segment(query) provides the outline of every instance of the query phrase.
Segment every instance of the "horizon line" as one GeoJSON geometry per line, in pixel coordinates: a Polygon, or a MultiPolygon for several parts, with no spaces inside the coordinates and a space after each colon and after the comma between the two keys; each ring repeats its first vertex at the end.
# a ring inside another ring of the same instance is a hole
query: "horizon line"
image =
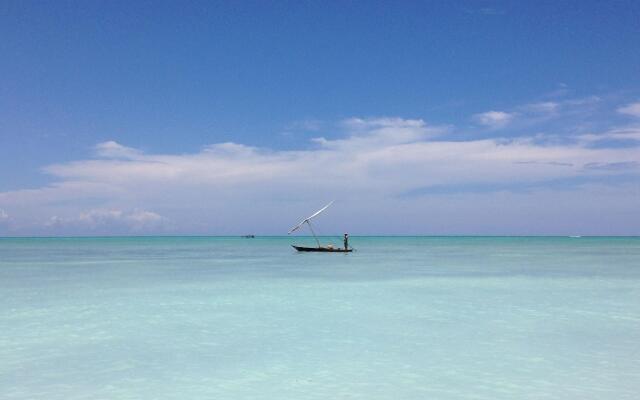
{"type": "MultiPolygon", "coordinates": [[[[533,234],[526,234],[522,235],[514,234],[410,234],[349,234],[349,237],[392,237],[404,238],[418,237],[439,238],[640,238],[640,234],[634,235],[622,234],[600,235],[533,234]]],[[[241,238],[250,239],[245,235],[191,235],[187,234],[183,235],[175,234],[165,235],[159,234],[141,235],[137,235],[115,234],[117,235],[69,235],[51,236],[43,235],[7,236],[0,236],[0,239],[85,239],[113,238],[241,238]]],[[[282,235],[259,235],[251,234],[254,238],[313,238],[313,235],[300,235],[296,236],[282,235]]],[[[343,237],[340,233],[339,235],[317,235],[317,237],[329,238],[334,237],[343,237]]]]}

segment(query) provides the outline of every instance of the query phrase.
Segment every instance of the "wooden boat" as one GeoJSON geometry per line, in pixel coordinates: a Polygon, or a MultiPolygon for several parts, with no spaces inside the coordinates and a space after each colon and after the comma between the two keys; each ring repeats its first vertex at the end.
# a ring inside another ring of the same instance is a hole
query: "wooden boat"
{"type": "Polygon", "coordinates": [[[342,248],[335,247],[331,245],[323,246],[320,243],[311,225],[310,220],[317,216],[329,207],[333,202],[332,201],[321,209],[309,217],[305,219],[297,225],[291,229],[288,233],[289,234],[297,230],[305,224],[308,226],[317,244],[317,247],[308,247],[304,246],[292,245],[292,247],[301,252],[329,252],[344,253],[348,253],[353,251],[353,249],[346,246],[342,248]]]}
{"type": "Polygon", "coordinates": [[[328,247],[306,247],[302,246],[292,245],[292,247],[301,252],[327,252],[346,253],[351,252],[354,250],[352,248],[346,249],[342,248],[328,247]]]}

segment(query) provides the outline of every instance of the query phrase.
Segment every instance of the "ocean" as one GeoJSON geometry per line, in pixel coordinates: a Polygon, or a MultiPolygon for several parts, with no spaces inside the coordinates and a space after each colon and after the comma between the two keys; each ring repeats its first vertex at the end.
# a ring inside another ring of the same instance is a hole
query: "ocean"
{"type": "Polygon", "coordinates": [[[358,250],[350,254],[295,253],[290,243],[314,244],[311,238],[269,237],[250,239],[226,237],[121,237],[113,238],[0,238],[0,399],[492,399],[637,399],[640,392],[640,238],[568,237],[352,237],[349,243],[358,250]]]}

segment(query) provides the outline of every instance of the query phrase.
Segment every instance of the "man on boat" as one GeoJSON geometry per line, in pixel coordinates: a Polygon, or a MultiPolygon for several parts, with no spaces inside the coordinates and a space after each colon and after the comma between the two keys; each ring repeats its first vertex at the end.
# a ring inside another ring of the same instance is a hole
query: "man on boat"
{"type": "Polygon", "coordinates": [[[348,233],[344,233],[344,249],[347,250],[348,248],[348,233]]]}

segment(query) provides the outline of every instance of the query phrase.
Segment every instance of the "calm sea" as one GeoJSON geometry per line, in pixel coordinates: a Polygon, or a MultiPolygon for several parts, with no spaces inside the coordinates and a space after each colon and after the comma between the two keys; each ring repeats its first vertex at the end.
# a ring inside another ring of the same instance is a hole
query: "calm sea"
{"type": "Polygon", "coordinates": [[[297,254],[289,245],[295,242],[311,244],[309,238],[152,238],[110,238],[0,239],[0,399],[540,399],[637,399],[640,392],[640,238],[365,237],[350,238],[357,251],[351,254],[297,254]]]}

